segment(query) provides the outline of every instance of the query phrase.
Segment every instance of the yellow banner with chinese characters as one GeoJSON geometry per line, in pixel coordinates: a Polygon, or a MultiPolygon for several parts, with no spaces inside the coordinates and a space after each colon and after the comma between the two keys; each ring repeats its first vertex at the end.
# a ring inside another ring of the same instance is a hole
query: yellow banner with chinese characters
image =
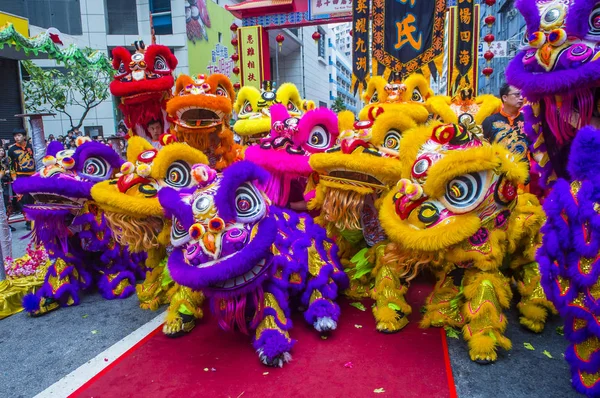
{"type": "Polygon", "coordinates": [[[12,23],[15,30],[22,35],[29,38],[29,30],[28,19],[10,14],[6,13],[0,12],[0,27],[4,26],[8,23],[12,23]]]}
{"type": "Polygon", "coordinates": [[[453,98],[459,93],[468,90],[476,97],[478,90],[478,64],[477,53],[479,34],[479,4],[474,4],[475,0],[466,0],[459,2],[459,6],[450,7],[449,42],[448,82],[447,87],[448,95],[453,98]]]}
{"type": "Polygon", "coordinates": [[[260,26],[243,27],[238,29],[238,51],[240,58],[240,64],[241,82],[242,86],[253,86],[260,90],[264,75],[264,69],[262,64],[263,60],[263,45],[262,41],[263,35],[263,28],[260,26]]]}

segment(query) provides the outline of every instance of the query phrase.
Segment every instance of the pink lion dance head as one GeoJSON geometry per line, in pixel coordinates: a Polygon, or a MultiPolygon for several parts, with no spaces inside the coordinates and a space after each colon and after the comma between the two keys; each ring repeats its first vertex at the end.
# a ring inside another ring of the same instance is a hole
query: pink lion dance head
{"type": "Polygon", "coordinates": [[[271,131],[269,136],[261,140],[260,145],[251,147],[246,150],[246,159],[261,166],[270,172],[271,176],[265,186],[265,190],[269,198],[278,206],[287,206],[290,202],[302,201],[307,179],[312,170],[309,164],[309,158],[311,154],[324,152],[332,147],[336,142],[339,134],[337,117],[334,112],[326,108],[320,108],[307,112],[300,118],[291,116],[284,105],[277,104],[270,107],[271,119],[271,131]]]}

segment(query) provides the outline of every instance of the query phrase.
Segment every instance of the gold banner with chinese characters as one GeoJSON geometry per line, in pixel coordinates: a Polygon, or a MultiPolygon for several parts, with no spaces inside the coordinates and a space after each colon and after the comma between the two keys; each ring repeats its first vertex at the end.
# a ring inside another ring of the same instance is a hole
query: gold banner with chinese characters
{"type": "Polygon", "coordinates": [[[353,0],[353,22],[352,33],[353,31],[352,41],[353,55],[352,60],[353,64],[352,73],[352,82],[351,86],[354,94],[358,91],[362,92],[366,88],[369,64],[369,16],[370,0],[353,0]]]}
{"type": "Polygon", "coordinates": [[[453,98],[459,92],[470,88],[472,93],[476,96],[478,92],[478,64],[477,53],[479,37],[479,4],[474,4],[476,0],[463,0],[458,2],[458,6],[450,7],[449,40],[448,85],[447,83],[448,95],[453,98]]]}
{"type": "Polygon", "coordinates": [[[240,57],[241,86],[252,86],[261,89],[261,83],[264,79],[264,69],[262,64],[263,60],[263,28],[260,26],[251,26],[247,27],[242,27],[238,29],[238,53],[240,57]]]}
{"type": "Polygon", "coordinates": [[[388,76],[392,72],[397,72],[403,77],[416,72],[421,72],[427,75],[441,72],[438,68],[439,62],[435,61],[443,54],[444,46],[444,29],[446,13],[446,0],[373,0],[373,47],[374,69],[378,69],[377,74],[388,76]]]}

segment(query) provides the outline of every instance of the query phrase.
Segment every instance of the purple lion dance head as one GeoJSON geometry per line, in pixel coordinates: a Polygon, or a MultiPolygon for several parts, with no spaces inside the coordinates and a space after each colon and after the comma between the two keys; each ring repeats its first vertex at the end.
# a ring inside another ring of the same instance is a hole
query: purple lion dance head
{"type": "Polygon", "coordinates": [[[506,71],[507,80],[512,85],[519,88],[530,104],[525,110],[526,131],[532,143],[532,152],[537,163],[537,169],[542,175],[541,181],[544,187],[557,178],[569,178],[567,163],[571,142],[580,129],[600,119],[600,112],[597,105],[600,98],[600,61],[600,3],[594,0],[517,0],[517,7],[523,15],[527,23],[526,45],[510,64],[506,71]]]}
{"type": "Polygon", "coordinates": [[[102,213],[92,201],[90,192],[94,184],[114,177],[124,162],[110,146],[80,138],[76,150],[65,150],[60,142],[51,142],[43,161],[44,167],[33,176],[15,181],[14,188],[18,194],[31,194],[35,203],[24,208],[27,218],[35,222],[32,236],[36,243],[44,245],[54,263],[48,270],[42,288],[35,293],[25,296],[23,304],[27,312],[34,316],[41,315],[61,306],[77,305],[80,301],[79,291],[92,286],[95,281],[105,299],[124,298],[135,292],[136,272],[140,271],[137,264],[142,260],[140,256],[131,256],[127,250],[115,242],[102,213]]]}
{"type": "Polygon", "coordinates": [[[306,308],[305,319],[320,331],[335,330],[339,314],[339,307],[335,302],[338,289],[347,287],[348,281],[336,256],[337,248],[326,236],[325,230],[314,223],[310,217],[272,206],[266,194],[259,188],[270,176],[262,169],[246,160],[229,166],[221,175],[204,165],[195,165],[192,172],[198,183],[196,192],[184,193],[165,187],[159,193],[159,199],[168,217],[172,218],[171,242],[174,248],[168,260],[169,271],[176,283],[202,291],[210,298],[212,311],[216,314],[221,327],[226,330],[237,328],[246,334],[250,328],[255,334],[253,343],[263,364],[281,366],[290,359],[290,351],[294,342],[289,336],[291,326],[288,296],[297,296],[306,308]]]}

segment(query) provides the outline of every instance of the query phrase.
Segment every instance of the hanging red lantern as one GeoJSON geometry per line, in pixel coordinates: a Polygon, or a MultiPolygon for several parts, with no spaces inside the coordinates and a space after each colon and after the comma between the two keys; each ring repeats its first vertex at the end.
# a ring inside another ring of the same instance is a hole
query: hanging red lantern
{"type": "Polygon", "coordinates": [[[238,45],[238,39],[234,37],[231,41],[232,46],[237,47],[238,45]]]}
{"type": "Polygon", "coordinates": [[[484,53],[484,57],[487,61],[491,61],[494,57],[494,53],[488,50],[484,53]]]}
{"type": "Polygon", "coordinates": [[[235,54],[232,54],[231,59],[235,62],[237,62],[239,59],[239,55],[237,53],[233,53],[235,54]]]}
{"type": "Polygon", "coordinates": [[[237,24],[233,23],[232,24],[230,27],[230,29],[232,32],[236,32],[238,28],[237,24]]]}
{"type": "Polygon", "coordinates": [[[278,34],[276,37],[276,42],[278,43],[279,51],[281,51],[282,45],[283,41],[284,43],[285,38],[286,37],[281,34],[278,34]]]}
{"type": "Polygon", "coordinates": [[[320,40],[321,36],[321,34],[317,31],[315,31],[312,35],[312,37],[316,44],[320,40]]]}
{"type": "Polygon", "coordinates": [[[484,21],[488,27],[490,27],[495,23],[496,19],[493,15],[488,15],[484,20],[484,21]]]}
{"type": "Polygon", "coordinates": [[[489,44],[495,40],[495,36],[492,34],[488,34],[484,37],[484,41],[489,44]]]}
{"type": "Polygon", "coordinates": [[[351,37],[353,36],[353,32],[351,29],[349,33],[351,37]]]}
{"type": "Polygon", "coordinates": [[[487,67],[482,70],[483,75],[486,75],[484,76],[489,77],[493,72],[494,71],[493,68],[489,67],[487,67]]]}
{"type": "Polygon", "coordinates": [[[240,72],[240,68],[236,66],[236,68],[235,66],[232,70],[235,75],[238,75],[240,72]]]}
{"type": "Polygon", "coordinates": [[[240,83],[238,82],[237,82],[233,84],[233,86],[235,90],[239,90],[241,87],[240,83]]]}
{"type": "Polygon", "coordinates": [[[490,6],[490,7],[494,5],[495,5],[496,1],[497,0],[485,0],[486,5],[490,6]]]}

